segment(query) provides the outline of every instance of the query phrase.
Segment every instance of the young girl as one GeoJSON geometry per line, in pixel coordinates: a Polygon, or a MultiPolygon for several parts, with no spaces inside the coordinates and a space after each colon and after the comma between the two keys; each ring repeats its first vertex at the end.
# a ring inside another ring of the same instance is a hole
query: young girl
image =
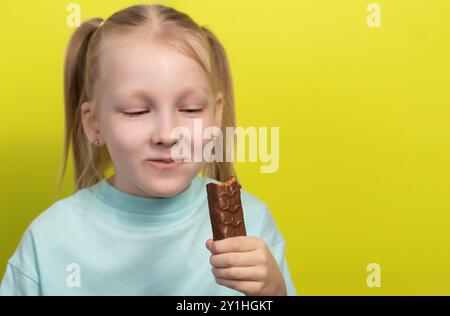
{"type": "Polygon", "coordinates": [[[193,132],[195,119],[201,120],[203,128],[216,126],[224,131],[226,126],[235,126],[233,89],[227,58],[223,47],[212,32],[194,22],[189,16],[169,7],[154,4],[133,6],[117,12],[105,21],[97,18],[84,22],[74,33],[67,48],[64,73],[66,120],[66,136],[62,174],[63,178],[71,143],[74,157],[76,193],[55,203],[33,221],[24,234],[16,251],[9,261],[0,289],[0,295],[296,295],[285,257],[285,243],[266,205],[248,192],[241,190],[247,236],[213,241],[205,185],[215,180],[224,181],[236,175],[231,162],[173,161],[170,150],[181,140],[173,138],[171,131],[180,125],[193,132]],[[112,162],[115,174],[106,180],[103,175],[112,162]]]}

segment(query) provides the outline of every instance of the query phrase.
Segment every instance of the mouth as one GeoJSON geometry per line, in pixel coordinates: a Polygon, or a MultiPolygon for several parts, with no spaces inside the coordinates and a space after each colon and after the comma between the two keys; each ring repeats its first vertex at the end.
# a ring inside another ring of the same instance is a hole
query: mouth
{"type": "Polygon", "coordinates": [[[151,167],[158,169],[172,169],[177,167],[183,163],[183,161],[181,160],[175,161],[171,159],[150,159],[146,161],[146,164],[151,167]]]}

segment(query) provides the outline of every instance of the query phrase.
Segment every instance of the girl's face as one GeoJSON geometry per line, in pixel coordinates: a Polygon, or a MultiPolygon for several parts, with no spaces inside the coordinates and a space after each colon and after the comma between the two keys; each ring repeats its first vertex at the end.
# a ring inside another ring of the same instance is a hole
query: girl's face
{"type": "MultiPolygon", "coordinates": [[[[112,159],[115,171],[112,183],[119,189],[134,195],[149,197],[163,197],[175,195],[187,188],[191,181],[200,171],[205,162],[182,162],[171,168],[159,168],[148,160],[171,157],[171,150],[178,140],[171,137],[171,131],[177,127],[184,127],[190,130],[192,142],[200,135],[194,135],[194,119],[201,119],[203,130],[211,126],[221,127],[222,111],[222,99],[213,96],[203,69],[192,59],[174,50],[150,42],[146,37],[122,37],[108,41],[103,48],[101,59],[102,78],[98,90],[98,110],[95,114],[91,103],[87,102],[82,105],[83,124],[90,140],[97,138],[106,145],[112,159]]],[[[204,146],[210,140],[202,138],[201,142],[204,146]]],[[[191,160],[194,156],[192,151],[191,160]]]]}

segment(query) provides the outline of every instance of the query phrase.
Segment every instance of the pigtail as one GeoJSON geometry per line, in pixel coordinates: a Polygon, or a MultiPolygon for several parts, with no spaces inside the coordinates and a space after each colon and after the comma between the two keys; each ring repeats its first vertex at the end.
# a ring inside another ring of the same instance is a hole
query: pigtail
{"type": "MultiPolygon", "coordinates": [[[[218,81],[218,90],[223,93],[224,98],[222,124],[221,129],[224,136],[223,142],[224,153],[231,149],[226,147],[231,144],[227,144],[225,139],[226,131],[226,127],[236,127],[234,99],[234,91],[232,78],[229,64],[226,52],[223,46],[215,35],[206,27],[202,26],[201,29],[207,38],[213,54],[213,62],[216,66],[216,74],[218,81]]],[[[208,177],[216,179],[220,181],[228,181],[233,175],[238,180],[237,175],[232,162],[222,161],[224,162],[214,161],[205,165],[204,170],[204,175],[208,177]]],[[[233,137],[235,144],[235,134],[233,137]]]]}
{"type": "Polygon", "coordinates": [[[75,172],[74,176],[77,190],[83,187],[87,187],[96,182],[100,179],[100,175],[94,163],[89,164],[89,156],[94,156],[92,145],[84,134],[81,118],[80,104],[87,100],[86,85],[86,75],[85,71],[86,63],[86,57],[90,40],[100,24],[103,20],[99,18],[95,18],[87,21],[77,28],[73,34],[66,49],[64,68],[64,92],[65,114],[65,132],[64,145],[62,159],[62,166],[60,172],[58,187],[58,194],[59,196],[66,168],[71,143],[72,145],[75,172]]]}

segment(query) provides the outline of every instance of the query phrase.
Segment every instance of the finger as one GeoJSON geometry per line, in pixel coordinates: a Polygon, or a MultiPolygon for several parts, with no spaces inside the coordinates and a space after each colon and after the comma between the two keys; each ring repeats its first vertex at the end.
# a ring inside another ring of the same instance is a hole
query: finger
{"type": "Polygon", "coordinates": [[[261,281],[265,278],[264,271],[261,267],[256,266],[254,267],[243,267],[221,268],[212,268],[211,270],[213,274],[216,278],[231,280],[250,281],[261,281]]]}
{"type": "Polygon", "coordinates": [[[240,236],[238,237],[226,238],[226,239],[214,241],[211,246],[210,251],[214,254],[233,252],[246,252],[255,250],[265,242],[261,239],[256,237],[244,236],[240,236]]]}
{"type": "Polygon", "coordinates": [[[210,248],[211,248],[214,241],[212,240],[214,239],[208,239],[205,244],[207,249],[210,250],[210,248]]]}
{"type": "Polygon", "coordinates": [[[212,255],[210,258],[210,263],[213,267],[217,268],[240,267],[251,266],[255,266],[261,263],[261,259],[258,251],[251,251],[251,252],[227,253],[212,255]]]}
{"type": "Polygon", "coordinates": [[[239,291],[245,294],[246,295],[256,295],[261,289],[261,282],[249,281],[244,281],[230,280],[218,278],[215,278],[216,283],[223,286],[239,291]]]}

